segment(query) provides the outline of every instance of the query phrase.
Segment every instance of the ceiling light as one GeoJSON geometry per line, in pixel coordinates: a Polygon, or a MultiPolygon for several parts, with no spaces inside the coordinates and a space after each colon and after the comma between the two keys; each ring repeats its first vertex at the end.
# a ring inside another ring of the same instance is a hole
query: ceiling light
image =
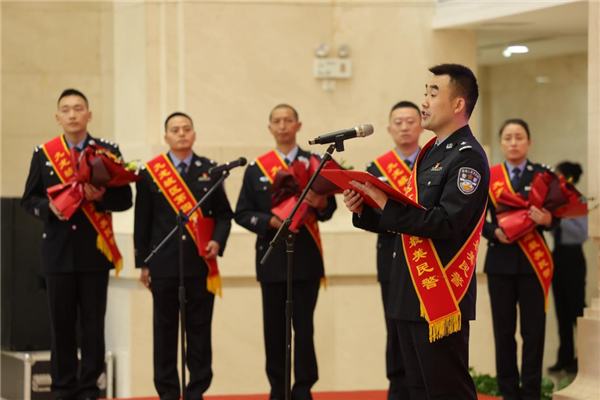
{"type": "Polygon", "coordinates": [[[514,54],[519,54],[528,53],[529,51],[528,47],[526,46],[520,45],[516,45],[514,46],[508,46],[506,50],[507,50],[514,54]]]}

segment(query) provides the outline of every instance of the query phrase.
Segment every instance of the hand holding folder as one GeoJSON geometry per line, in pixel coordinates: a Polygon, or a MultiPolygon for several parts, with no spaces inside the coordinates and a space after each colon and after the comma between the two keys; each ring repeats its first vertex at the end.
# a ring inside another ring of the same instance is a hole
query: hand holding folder
{"type": "Polygon", "coordinates": [[[380,208],[374,200],[365,193],[350,184],[350,181],[355,181],[363,183],[369,182],[374,186],[383,191],[384,191],[389,198],[402,204],[424,209],[421,205],[407,197],[407,196],[386,184],[371,174],[360,171],[338,170],[323,169],[320,174],[343,190],[348,189],[358,192],[363,196],[366,204],[373,208],[380,208]]]}

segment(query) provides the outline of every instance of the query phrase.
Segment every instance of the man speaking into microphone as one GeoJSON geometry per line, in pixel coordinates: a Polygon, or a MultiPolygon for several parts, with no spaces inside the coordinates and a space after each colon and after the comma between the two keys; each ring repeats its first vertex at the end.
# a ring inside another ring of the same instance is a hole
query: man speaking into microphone
{"type": "Polygon", "coordinates": [[[468,122],[478,98],[477,80],[471,70],[459,64],[442,64],[429,69],[433,74],[425,86],[425,97],[423,101],[421,126],[434,132],[436,136],[420,152],[407,185],[406,195],[424,208],[405,206],[387,197],[385,193],[369,183],[354,182],[355,187],[372,198],[383,211],[379,215],[371,208],[363,204],[364,199],[356,190],[345,190],[344,201],[348,209],[353,212],[353,222],[355,226],[378,233],[394,233],[399,236],[395,240],[386,316],[395,320],[409,392],[411,399],[477,400],[477,396],[474,383],[469,373],[469,321],[475,319],[476,284],[475,277],[475,262],[485,215],[490,176],[486,154],[471,132],[468,122]]]}
{"type": "MultiPolygon", "coordinates": [[[[192,149],[196,136],[192,120],[187,114],[177,112],[170,115],[165,122],[165,140],[169,147],[169,152],[158,156],[147,163],[140,173],[144,177],[137,182],[134,233],[136,267],[141,269],[141,281],[153,294],[154,383],[161,400],[178,400],[180,396],[180,385],[177,367],[178,326],[179,322],[179,241],[173,236],[146,265],[145,259],[176,226],[176,219],[179,209],[188,214],[196,204],[215,184],[217,177],[209,174],[211,168],[227,169],[206,158],[196,155],[192,149]]],[[[190,373],[187,394],[189,399],[202,399],[212,380],[212,368],[211,330],[214,296],[221,293],[221,282],[218,270],[217,256],[222,256],[229,235],[233,213],[223,187],[221,185],[190,217],[183,239],[183,248],[186,303],[187,367],[190,373]]]]}
{"type": "MultiPolygon", "coordinates": [[[[276,232],[282,226],[282,220],[272,213],[271,188],[278,171],[285,170],[297,163],[308,167],[312,154],[297,147],[296,136],[302,125],[294,108],[286,104],[279,104],[270,112],[268,129],[275,139],[276,148],[254,160],[246,170],[234,217],[238,224],[257,234],[256,251],[256,274],[261,286],[263,305],[263,322],[266,357],[266,372],[271,388],[270,399],[284,400],[285,391],[286,333],[286,246],[280,246],[275,249],[265,266],[259,264],[276,232]]],[[[325,221],[331,218],[337,206],[333,196],[320,195],[310,190],[305,200],[310,207],[306,221],[299,229],[294,243],[293,294],[294,363],[295,381],[291,396],[295,400],[312,400],[311,388],[318,379],[318,370],[313,338],[314,331],[313,320],[321,279],[324,275],[324,270],[321,241],[317,221],[325,221]]]]}

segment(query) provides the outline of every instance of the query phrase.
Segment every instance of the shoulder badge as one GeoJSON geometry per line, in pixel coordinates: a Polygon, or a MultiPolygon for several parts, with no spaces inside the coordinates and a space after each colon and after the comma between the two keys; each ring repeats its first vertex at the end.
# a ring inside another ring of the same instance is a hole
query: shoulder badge
{"type": "Polygon", "coordinates": [[[464,167],[459,170],[457,184],[460,191],[465,195],[469,195],[475,192],[481,180],[481,176],[478,171],[472,168],[468,167],[464,167]]]}

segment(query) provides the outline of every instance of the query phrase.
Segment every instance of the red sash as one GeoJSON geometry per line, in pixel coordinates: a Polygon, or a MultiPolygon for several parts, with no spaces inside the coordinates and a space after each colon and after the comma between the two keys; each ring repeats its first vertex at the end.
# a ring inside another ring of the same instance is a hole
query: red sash
{"type": "Polygon", "coordinates": [[[407,190],[406,184],[409,180],[411,170],[398,155],[395,150],[392,150],[381,156],[374,161],[374,163],[380,171],[383,176],[387,178],[387,182],[395,189],[405,194],[407,190]]]}
{"type": "MultiPolygon", "coordinates": [[[[93,202],[85,201],[82,206],[82,210],[98,234],[96,243],[98,248],[115,267],[117,278],[123,266],[123,260],[114,238],[114,234],[112,226],[112,216],[107,213],[97,211],[93,202]]],[[[62,183],[64,183],[72,179],[74,173],[71,161],[70,151],[62,135],[42,145],[45,154],[62,183]]]]}
{"type": "MultiPolygon", "coordinates": [[[[517,243],[526,256],[537,275],[543,290],[545,299],[545,308],[547,311],[549,289],[552,279],[554,266],[552,256],[541,234],[536,229],[517,241],[517,243]]],[[[494,205],[497,206],[499,197],[503,190],[509,190],[513,195],[515,192],[511,185],[505,165],[502,163],[490,168],[490,190],[489,195],[494,205]]]]}
{"type": "MultiPolygon", "coordinates": [[[[270,183],[273,184],[276,175],[279,170],[287,170],[288,168],[287,164],[281,158],[277,151],[273,150],[257,158],[255,161],[270,183]]],[[[312,212],[308,217],[304,224],[314,240],[322,256],[323,256],[323,251],[319,228],[318,221],[314,212],[312,212]]],[[[322,277],[321,282],[326,288],[326,278],[322,277]]]]}
{"type": "MultiPolygon", "coordinates": [[[[475,270],[475,266],[485,214],[485,208],[475,228],[455,256],[446,266],[442,265],[432,239],[402,234],[403,251],[415,290],[420,301],[421,309],[421,314],[429,324],[429,341],[431,342],[449,335],[461,329],[461,313],[459,305],[469,286],[475,270]]],[[[420,152],[409,180],[407,194],[409,198],[418,201],[417,181],[417,167],[420,160],[426,152],[435,142],[435,137],[420,152]]]]}
{"type": "MultiPolygon", "coordinates": [[[[158,156],[147,163],[146,168],[175,212],[178,213],[180,209],[186,214],[193,209],[197,202],[193,194],[175,168],[172,163],[168,155],[164,154],[158,156]]],[[[205,218],[202,213],[201,209],[199,206],[190,217],[186,228],[199,250],[199,254],[203,258],[207,265],[209,270],[207,278],[207,290],[212,293],[222,297],[222,283],[216,259],[208,259],[202,255],[202,250],[197,235],[202,236],[208,236],[206,230],[213,226],[212,222],[206,221],[211,218],[205,218]]]]}

